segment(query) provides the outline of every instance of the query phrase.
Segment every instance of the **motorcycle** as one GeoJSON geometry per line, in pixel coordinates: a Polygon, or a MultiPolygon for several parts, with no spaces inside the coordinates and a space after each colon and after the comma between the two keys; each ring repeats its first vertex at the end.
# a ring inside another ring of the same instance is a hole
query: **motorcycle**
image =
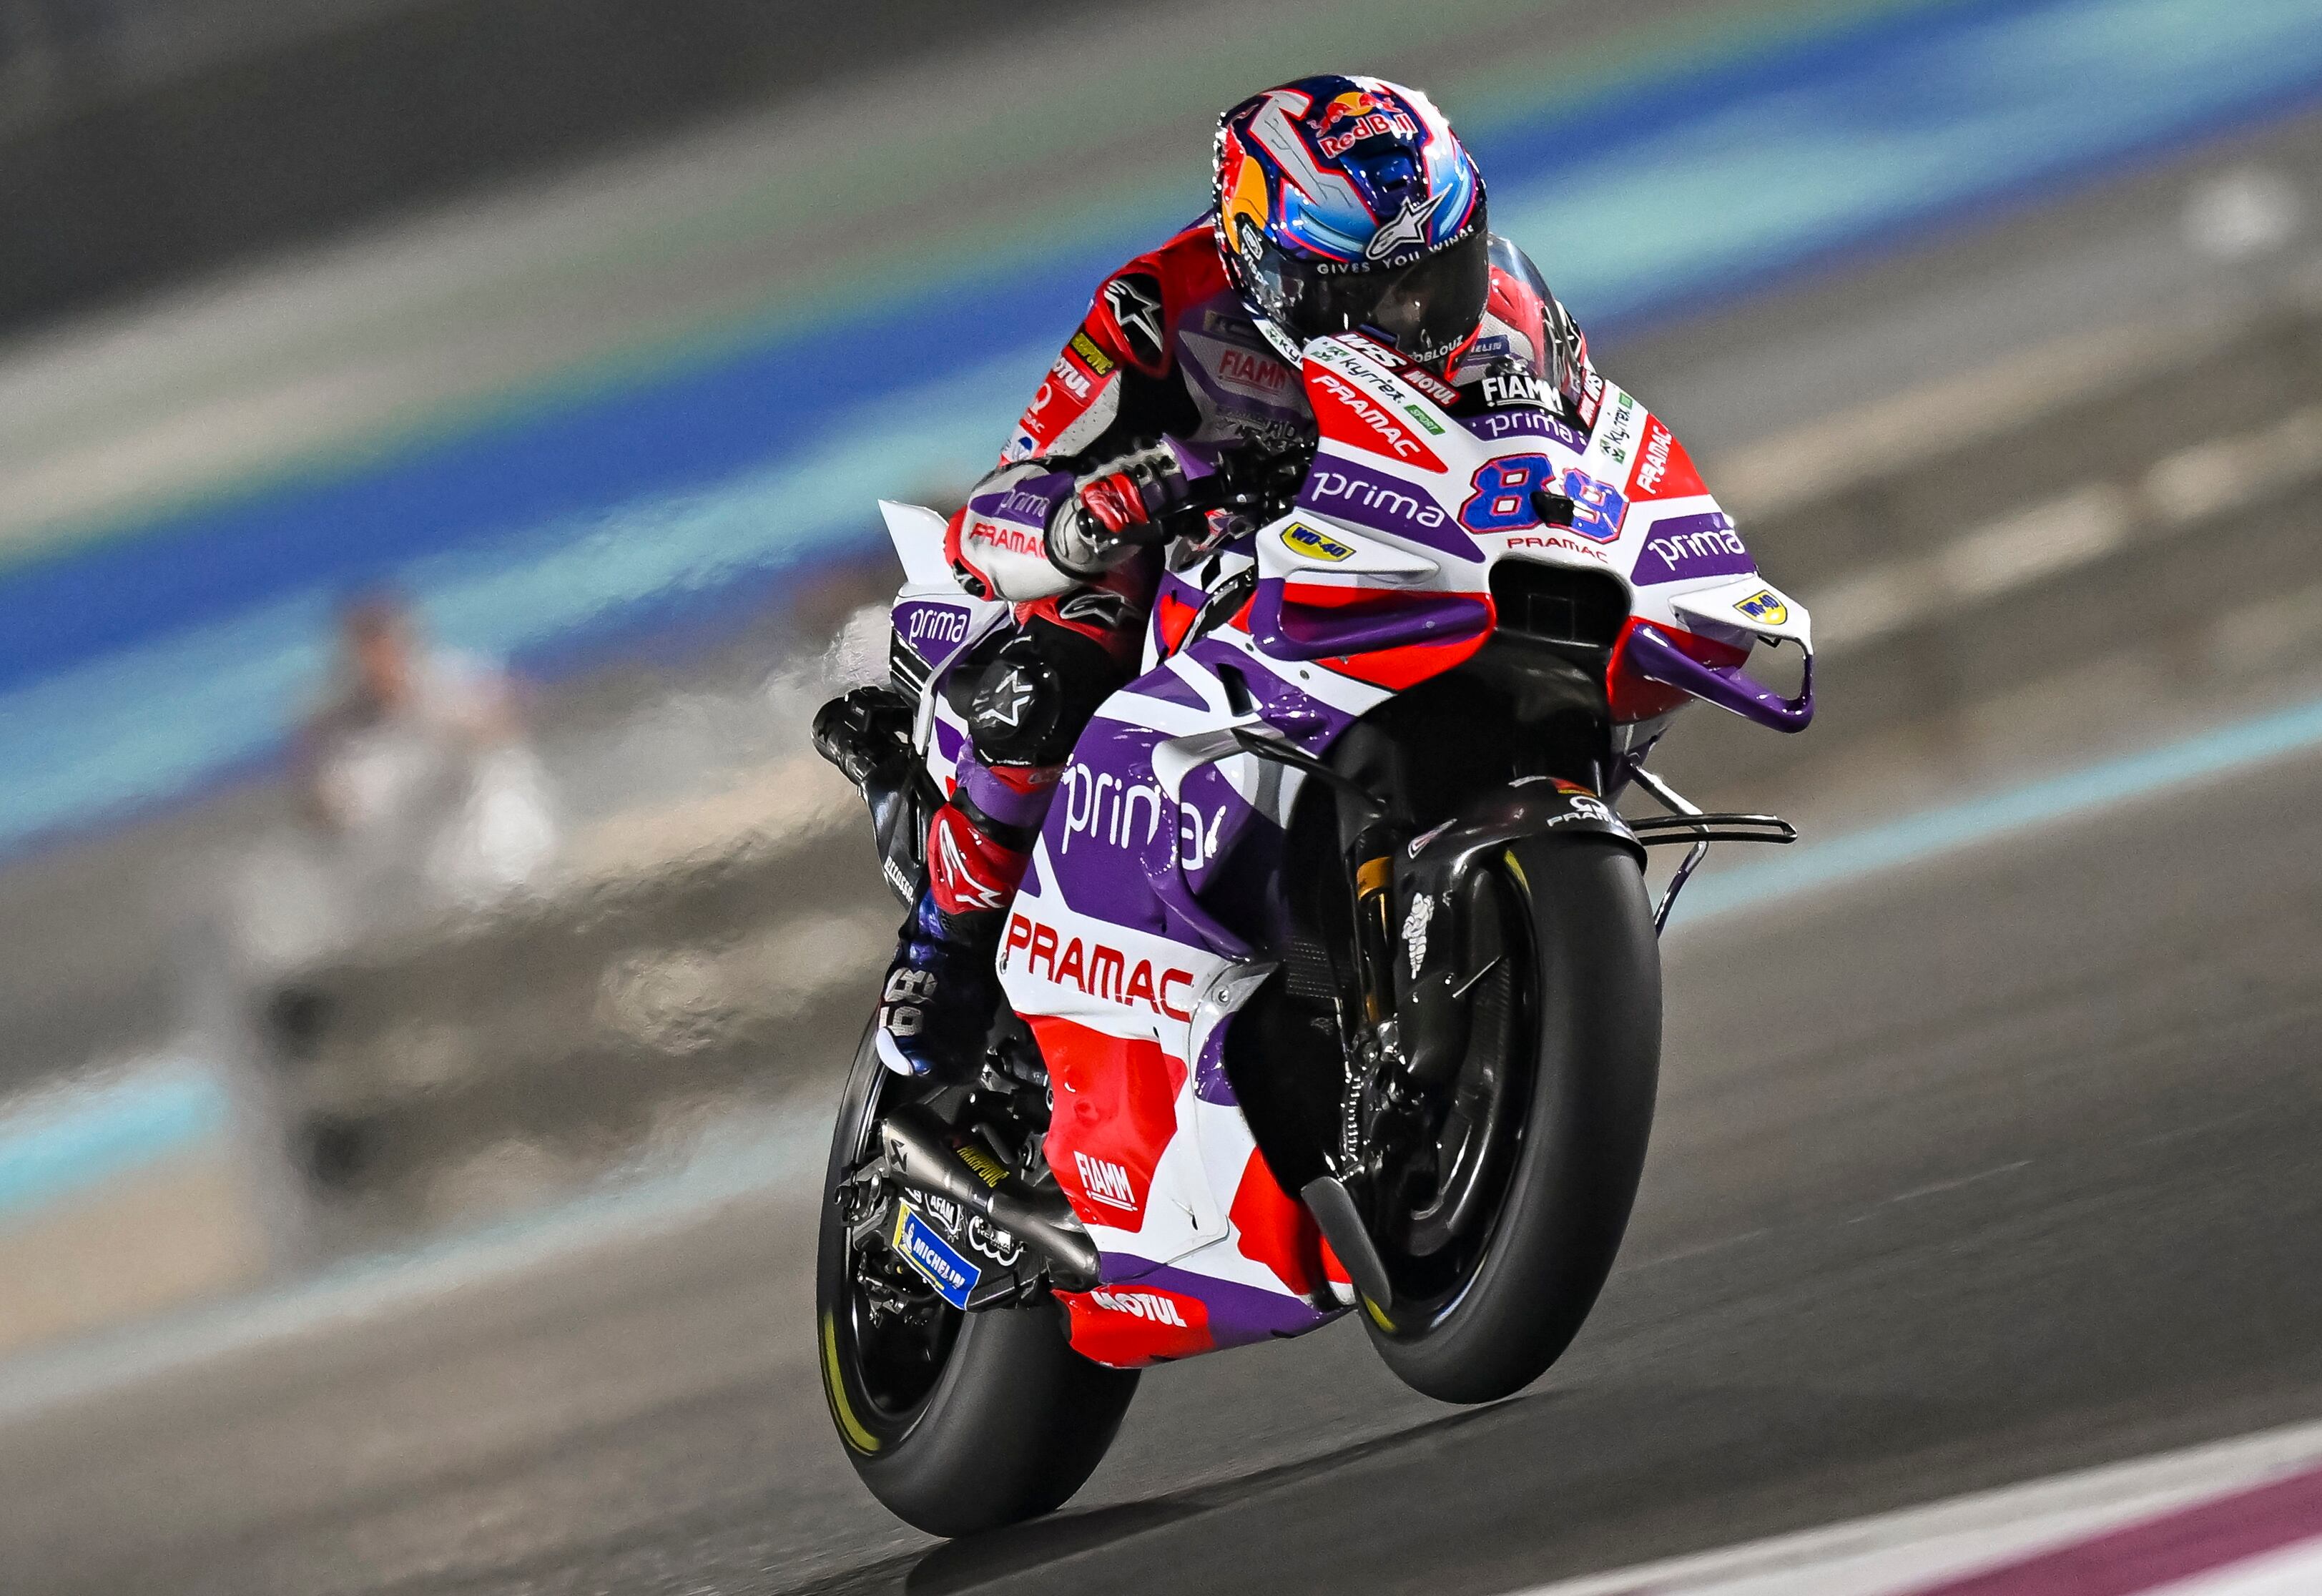
{"type": "MultiPolygon", "coordinates": [[[[900,1518],[949,1537],[1038,1516],[1070,1498],[1103,1456],[1146,1366],[1311,1330],[1355,1311],[1385,1363],[1412,1389],[1449,1402],[1491,1401],[1540,1376],[1575,1336],[1609,1272],[1637,1187],[1654,1107],[1662,1012],[1657,935],[1712,842],[1793,840],[1774,816],[1703,812],[1644,767],[1677,710],[1696,698],[1788,733],[1813,717],[1813,658],[1808,612],[1766,580],[1670,431],[1626,393],[1596,378],[1576,408],[1512,364],[1458,389],[1351,333],[1308,344],[1300,372],[1318,424],[1312,456],[1256,476],[1182,449],[1202,531],[1170,545],[1138,677],[1102,705],[1065,767],[996,956],[1005,998],[974,1081],[937,1085],[882,1069],[866,1031],[845,1092],[827,1169],[816,1287],[819,1362],[833,1420],[861,1479],[900,1518]],[[1798,690],[1786,696],[1742,670],[1756,643],[1803,652],[1798,690]],[[1645,886],[1648,847],[1690,848],[1656,904],[1645,886]],[[1665,812],[1625,817],[1614,802],[1634,789],[1665,812]]],[[[928,819],[955,778],[977,674],[1009,632],[1011,606],[964,593],[943,560],[940,515],[882,501],[906,579],[892,609],[891,680],[826,706],[816,741],[865,794],[885,879],[907,904],[919,892],[928,819]]]]}

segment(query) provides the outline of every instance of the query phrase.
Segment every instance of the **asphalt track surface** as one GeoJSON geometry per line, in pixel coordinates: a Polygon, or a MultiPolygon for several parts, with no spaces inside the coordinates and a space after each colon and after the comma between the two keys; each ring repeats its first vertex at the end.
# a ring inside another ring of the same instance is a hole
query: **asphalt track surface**
{"type": "Polygon", "coordinates": [[[0,1586],[20,1592],[766,1592],[1007,1588],[1012,1591],[1495,1590],[1787,1529],[2322,1414],[2322,1099],[2312,1084],[2322,1038],[2322,760],[2307,755],[1676,933],[1661,1111],[1637,1217],[1619,1269],[1576,1347],[1533,1391],[1490,1409],[1447,1410],[1399,1390],[1354,1325],[1149,1373],[1118,1446],[1082,1498],[1047,1523],[942,1547],[900,1529],[855,1485],[832,1434],[812,1371],[806,1205],[796,1190],[737,1201],[672,1234],[646,1235],[87,1396],[0,1427],[0,1586]]]}

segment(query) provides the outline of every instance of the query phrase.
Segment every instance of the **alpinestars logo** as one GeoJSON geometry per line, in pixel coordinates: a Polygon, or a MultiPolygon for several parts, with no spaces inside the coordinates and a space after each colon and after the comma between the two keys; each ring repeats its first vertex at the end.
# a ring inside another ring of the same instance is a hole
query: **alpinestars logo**
{"type": "Polygon", "coordinates": [[[1162,323],[1162,307],[1157,281],[1141,272],[1115,277],[1102,290],[1105,304],[1139,363],[1151,367],[1162,365],[1165,347],[1162,323]]]}
{"type": "Polygon", "coordinates": [[[998,887],[979,879],[964,854],[953,827],[947,825],[934,828],[938,841],[937,871],[960,907],[966,909],[999,908],[1005,907],[1008,898],[998,887]]]}
{"type": "Polygon", "coordinates": [[[1098,1290],[1090,1293],[1090,1300],[1093,1305],[1111,1311],[1127,1314],[1155,1323],[1183,1328],[1189,1327],[1177,1304],[1157,1293],[1115,1290],[1098,1290]]]}
{"type": "Polygon", "coordinates": [[[1375,262],[1387,260],[1397,253],[1424,245],[1431,220],[1451,191],[1447,188],[1428,198],[1413,196],[1397,215],[1382,226],[1367,244],[1364,252],[1366,260],[1375,262]]]}
{"type": "Polygon", "coordinates": [[[1128,1210],[1135,1210],[1136,1204],[1128,1172],[1124,1166],[1113,1162],[1092,1157],[1084,1153],[1074,1151],[1074,1157],[1084,1194],[1092,1201],[1128,1210]]]}

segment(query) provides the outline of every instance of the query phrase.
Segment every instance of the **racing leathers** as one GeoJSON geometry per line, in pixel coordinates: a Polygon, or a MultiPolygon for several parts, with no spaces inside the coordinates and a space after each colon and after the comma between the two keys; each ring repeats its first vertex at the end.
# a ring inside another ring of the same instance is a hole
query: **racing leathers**
{"type": "MultiPolygon", "coordinates": [[[[1066,758],[1094,710],[1134,672],[1161,568],[1157,534],[1185,502],[1188,479],[1227,454],[1273,456],[1312,448],[1315,427],[1298,375],[1261,333],[1226,276],[1206,217],[1107,278],[1023,414],[996,470],[978,483],[946,530],[946,557],[970,592],[1015,602],[1015,627],[984,670],[967,710],[970,737],[954,793],[934,816],[927,843],[928,886],[908,921],[883,991],[877,1048],[891,1069],[961,1079],[980,1056],[999,995],[992,952],[1066,758]]],[[[1488,306],[1480,332],[1451,364],[1455,383],[1520,368],[1547,397],[1586,416],[1603,389],[1588,363],[1584,337],[1525,255],[1495,234],[1488,306]]]]}

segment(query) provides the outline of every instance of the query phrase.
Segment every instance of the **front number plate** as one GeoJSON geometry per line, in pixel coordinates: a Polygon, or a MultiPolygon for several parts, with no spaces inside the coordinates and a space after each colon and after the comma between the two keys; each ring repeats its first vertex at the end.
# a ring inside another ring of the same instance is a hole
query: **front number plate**
{"type": "Polygon", "coordinates": [[[910,1204],[899,1200],[892,1241],[897,1252],[953,1306],[963,1309],[980,1276],[979,1270],[943,1240],[910,1204]]]}

